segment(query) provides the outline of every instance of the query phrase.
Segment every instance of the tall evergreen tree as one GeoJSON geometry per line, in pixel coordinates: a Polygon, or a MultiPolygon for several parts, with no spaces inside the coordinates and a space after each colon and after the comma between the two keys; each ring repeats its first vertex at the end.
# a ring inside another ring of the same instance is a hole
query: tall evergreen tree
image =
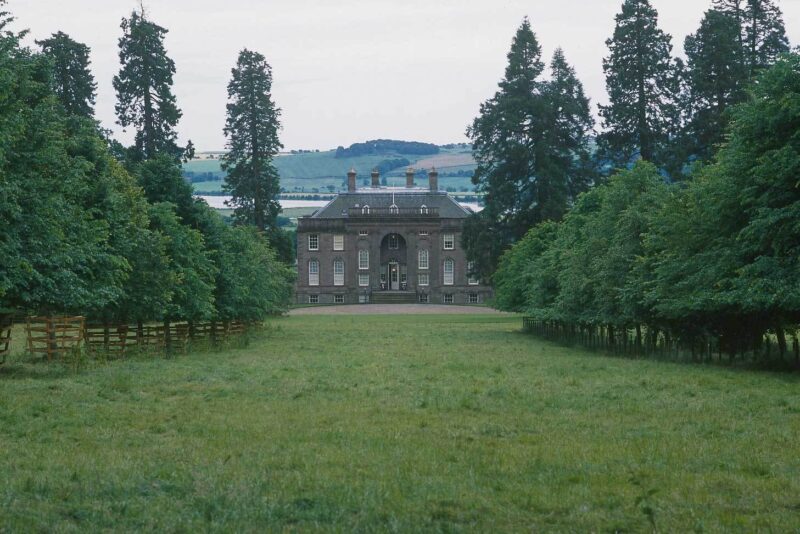
{"type": "Polygon", "coordinates": [[[227,173],[224,190],[232,194],[231,203],[234,207],[235,218],[241,223],[254,225],[260,230],[277,231],[277,217],[281,209],[277,199],[280,190],[278,172],[272,161],[282,146],[278,138],[280,110],[276,107],[271,95],[272,75],[271,68],[262,54],[245,49],[240,52],[228,86],[227,118],[224,132],[228,140],[228,152],[223,159],[222,167],[227,173]]]}
{"type": "Polygon", "coordinates": [[[113,84],[117,94],[118,102],[115,109],[118,117],[118,123],[123,127],[133,126],[136,130],[135,155],[138,159],[149,159],[160,153],[166,153],[178,160],[182,152],[177,145],[175,128],[182,114],[177,105],[172,89],[175,64],[167,55],[164,45],[166,29],[148,20],[143,13],[133,12],[129,19],[123,19],[121,26],[123,34],[119,41],[119,56],[122,67],[118,75],[114,77],[113,84]]]}
{"type": "Polygon", "coordinates": [[[745,98],[745,91],[748,75],[744,60],[744,52],[741,46],[740,25],[734,17],[727,13],[714,9],[707,11],[697,32],[687,37],[684,46],[687,57],[688,115],[685,150],[688,156],[693,156],[703,160],[710,160],[716,146],[722,141],[727,122],[727,112],[731,106],[740,102],[745,98]]]}
{"type": "Polygon", "coordinates": [[[760,70],[773,64],[781,53],[789,52],[789,46],[781,11],[774,0],[713,0],[714,6],[719,10],[731,16],[738,22],[740,30],[739,41],[744,53],[743,58],[744,64],[751,78],[760,70]]]}
{"type": "Polygon", "coordinates": [[[537,147],[544,141],[546,113],[545,83],[541,78],[544,67],[541,57],[541,48],[527,18],[519,27],[512,42],[505,74],[495,95],[480,106],[480,114],[467,129],[467,135],[471,138],[477,166],[472,179],[478,191],[485,193],[485,209],[465,227],[464,243],[471,258],[483,273],[492,273],[502,250],[524,235],[528,229],[545,218],[542,211],[546,204],[541,197],[542,192],[537,147]]]}
{"type": "Polygon", "coordinates": [[[611,53],[603,62],[610,104],[600,106],[600,113],[606,131],[598,138],[602,154],[616,165],[626,165],[637,155],[662,167],[668,164],[670,138],[677,128],[678,112],[676,101],[679,88],[678,67],[671,57],[672,48],[671,37],[658,27],[657,13],[648,0],[625,0],[621,11],[616,17],[616,25],[613,37],[605,41],[611,53]]]}
{"type": "Polygon", "coordinates": [[[72,39],[66,34],[62,32],[57,32],[47,39],[35,42],[41,47],[42,51],[52,62],[53,89],[69,115],[93,117],[97,86],[90,70],[89,47],[72,39]]]}
{"type": "Polygon", "coordinates": [[[557,48],[550,65],[551,77],[544,89],[548,115],[546,142],[541,144],[543,149],[538,157],[543,161],[541,174],[546,177],[562,192],[562,196],[555,195],[545,201],[552,207],[544,212],[545,218],[557,220],[562,217],[567,207],[577,196],[591,185],[593,176],[590,138],[594,130],[594,119],[591,113],[590,102],[586,95],[573,67],[568,64],[562,49],[557,48]]]}

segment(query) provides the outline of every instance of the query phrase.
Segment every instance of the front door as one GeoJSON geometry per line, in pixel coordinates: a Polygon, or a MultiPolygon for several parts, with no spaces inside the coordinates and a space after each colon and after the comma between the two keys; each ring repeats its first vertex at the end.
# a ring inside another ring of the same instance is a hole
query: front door
{"type": "Polygon", "coordinates": [[[400,289],[400,285],[399,264],[395,262],[391,262],[389,265],[389,289],[395,291],[400,289]]]}

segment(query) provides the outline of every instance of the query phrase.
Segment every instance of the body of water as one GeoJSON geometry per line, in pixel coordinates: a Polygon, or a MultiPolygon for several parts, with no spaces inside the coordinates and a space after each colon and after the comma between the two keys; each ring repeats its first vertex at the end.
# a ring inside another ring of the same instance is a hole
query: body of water
{"type": "MultiPolygon", "coordinates": [[[[278,200],[282,208],[324,207],[329,201],[327,200],[285,200],[278,200]]],[[[225,201],[232,197],[226,196],[210,196],[200,195],[196,198],[201,198],[207,202],[210,207],[217,209],[226,209],[225,201]]],[[[480,212],[483,208],[475,203],[461,203],[461,205],[469,208],[476,212],[480,212]]]]}

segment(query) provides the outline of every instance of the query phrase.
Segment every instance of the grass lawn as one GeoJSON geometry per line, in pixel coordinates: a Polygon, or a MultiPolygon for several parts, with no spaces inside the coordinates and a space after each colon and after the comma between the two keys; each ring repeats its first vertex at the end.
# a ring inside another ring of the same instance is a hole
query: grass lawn
{"type": "Polygon", "coordinates": [[[520,320],[512,316],[299,316],[271,320],[271,333],[243,349],[196,353],[167,360],[139,357],[74,371],[59,365],[31,364],[17,354],[0,371],[0,531],[164,530],[169,531],[222,530],[453,531],[798,531],[800,523],[800,377],[713,367],[611,358],[541,342],[520,333],[520,320]]]}

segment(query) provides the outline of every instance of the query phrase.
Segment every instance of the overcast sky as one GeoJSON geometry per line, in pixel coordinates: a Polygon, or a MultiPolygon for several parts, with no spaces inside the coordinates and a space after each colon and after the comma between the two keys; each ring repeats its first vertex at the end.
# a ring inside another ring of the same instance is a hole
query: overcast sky
{"type": "MultiPolygon", "coordinates": [[[[273,95],[282,112],[282,141],[287,149],[312,148],[326,149],[374,138],[389,138],[444,143],[465,141],[464,129],[477,113],[480,103],[493,95],[504,71],[509,44],[524,15],[528,16],[548,59],[559,45],[575,67],[594,105],[607,99],[601,61],[606,52],[604,41],[612,34],[620,0],[144,0],[150,18],[169,30],[165,46],[176,64],[175,92],[184,116],[178,128],[182,141],[191,138],[199,150],[223,149],[226,87],[238,53],[244,47],[261,52],[272,66],[274,75],[273,95]]],[[[131,139],[115,125],[113,77],[119,69],[117,41],[121,34],[120,22],[139,2],[135,0],[8,0],[8,8],[17,19],[16,29],[30,28],[28,43],[60,30],[92,47],[92,68],[98,83],[97,116],[105,127],[113,127],[122,141],[131,139]]],[[[651,0],[659,12],[661,28],[672,35],[675,51],[681,54],[684,35],[695,31],[711,0],[651,0]]],[[[792,45],[800,43],[800,0],[780,1],[792,45]]]]}

